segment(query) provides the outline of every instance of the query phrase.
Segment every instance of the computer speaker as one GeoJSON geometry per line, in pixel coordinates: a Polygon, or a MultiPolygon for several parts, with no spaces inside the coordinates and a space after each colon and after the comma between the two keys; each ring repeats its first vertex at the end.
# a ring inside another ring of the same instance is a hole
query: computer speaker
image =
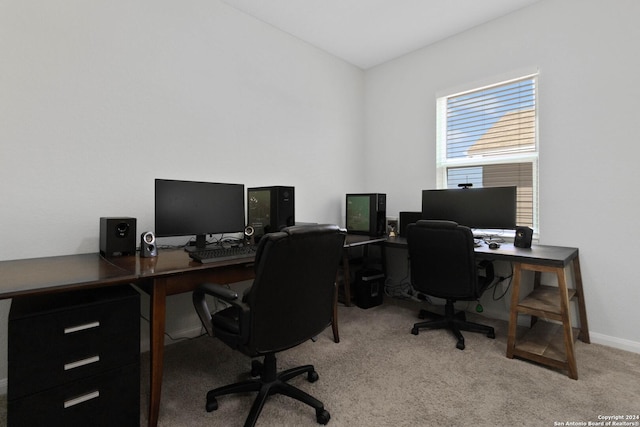
{"type": "Polygon", "coordinates": [[[245,240],[246,244],[249,245],[254,245],[255,243],[255,237],[254,239],[255,230],[253,226],[249,225],[247,225],[244,230],[245,240]]]}
{"type": "Polygon", "coordinates": [[[100,217],[100,253],[104,256],[131,255],[135,255],[136,251],[136,218],[126,217],[100,217]]]}
{"type": "Polygon", "coordinates": [[[156,239],[154,233],[150,231],[148,231],[141,234],[140,253],[140,257],[153,257],[157,256],[157,252],[156,239]]]}
{"type": "Polygon", "coordinates": [[[532,244],[532,240],[533,230],[528,227],[517,227],[515,231],[514,244],[515,247],[524,248],[530,248],[532,244]]]}

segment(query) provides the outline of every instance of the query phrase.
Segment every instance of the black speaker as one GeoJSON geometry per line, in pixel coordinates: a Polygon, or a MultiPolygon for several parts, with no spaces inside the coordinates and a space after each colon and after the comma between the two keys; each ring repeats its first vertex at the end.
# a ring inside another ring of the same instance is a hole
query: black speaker
{"type": "Polygon", "coordinates": [[[157,250],[156,239],[154,233],[150,231],[148,231],[141,234],[140,245],[140,257],[153,257],[157,256],[157,250]]]}
{"type": "Polygon", "coordinates": [[[100,253],[104,256],[131,255],[135,255],[136,251],[136,218],[126,217],[100,217],[100,253]]]}
{"type": "Polygon", "coordinates": [[[294,187],[284,186],[273,186],[271,187],[256,187],[247,189],[247,207],[248,225],[253,227],[255,237],[258,238],[267,233],[278,231],[285,227],[295,225],[295,212],[294,187]]]}
{"type": "Polygon", "coordinates": [[[533,230],[528,227],[517,227],[515,231],[514,244],[515,247],[524,248],[530,248],[532,244],[532,240],[533,230]]]}
{"type": "Polygon", "coordinates": [[[422,219],[422,212],[410,212],[407,211],[403,212],[399,212],[399,236],[406,236],[406,229],[408,224],[415,223],[422,219]]]}

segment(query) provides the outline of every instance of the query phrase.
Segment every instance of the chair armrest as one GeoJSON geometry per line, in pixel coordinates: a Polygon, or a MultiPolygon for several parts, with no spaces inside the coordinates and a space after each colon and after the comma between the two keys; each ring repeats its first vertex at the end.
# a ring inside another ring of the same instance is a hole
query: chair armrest
{"type": "Polygon", "coordinates": [[[231,302],[238,298],[238,293],[235,291],[223,286],[219,284],[209,283],[204,283],[197,288],[194,292],[200,291],[209,295],[231,302]]]}
{"type": "Polygon", "coordinates": [[[212,318],[210,309],[206,301],[205,294],[207,294],[233,304],[238,298],[237,292],[218,284],[208,283],[204,283],[194,290],[192,294],[192,300],[196,311],[207,334],[213,337],[214,335],[211,320],[212,318]]]}

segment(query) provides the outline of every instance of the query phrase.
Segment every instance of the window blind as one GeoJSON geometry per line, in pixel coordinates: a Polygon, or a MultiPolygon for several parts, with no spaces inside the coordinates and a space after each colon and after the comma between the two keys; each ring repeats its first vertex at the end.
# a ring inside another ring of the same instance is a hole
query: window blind
{"type": "Polygon", "coordinates": [[[440,188],[455,188],[462,183],[472,183],[474,187],[517,186],[517,224],[537,228],[537,109],[537,76],[529,76],[522,78],[438,99],[438,168],[440,175],[440,188]]]}

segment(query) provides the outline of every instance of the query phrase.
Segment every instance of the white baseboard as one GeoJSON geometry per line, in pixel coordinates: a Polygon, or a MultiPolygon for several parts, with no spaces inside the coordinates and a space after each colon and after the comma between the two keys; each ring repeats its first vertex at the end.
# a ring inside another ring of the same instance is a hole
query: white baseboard
{"type": "MultiPolygon", "coordinates": [[[[165,346],[177,343],[183,341],[184,339],[188,339],[197,337],[201,335],[203,330],[202,326],[197,327],[185,329],[177,331],[172,331],[171,336],[175,338],[173,340],[166,335],[165,334],[164,341],[165,346]]],[[[150,340],[148,336],[143,336],[141,340],[140,347],[141,354],[150,350],[150,340]]]]}
{"type": "Polygon", "coordinates": [[[591,342],[635,353],[640,353],[640,343],[629,340],[613,337],[598,333],[591,332],[589,333],[591,342]]]}

